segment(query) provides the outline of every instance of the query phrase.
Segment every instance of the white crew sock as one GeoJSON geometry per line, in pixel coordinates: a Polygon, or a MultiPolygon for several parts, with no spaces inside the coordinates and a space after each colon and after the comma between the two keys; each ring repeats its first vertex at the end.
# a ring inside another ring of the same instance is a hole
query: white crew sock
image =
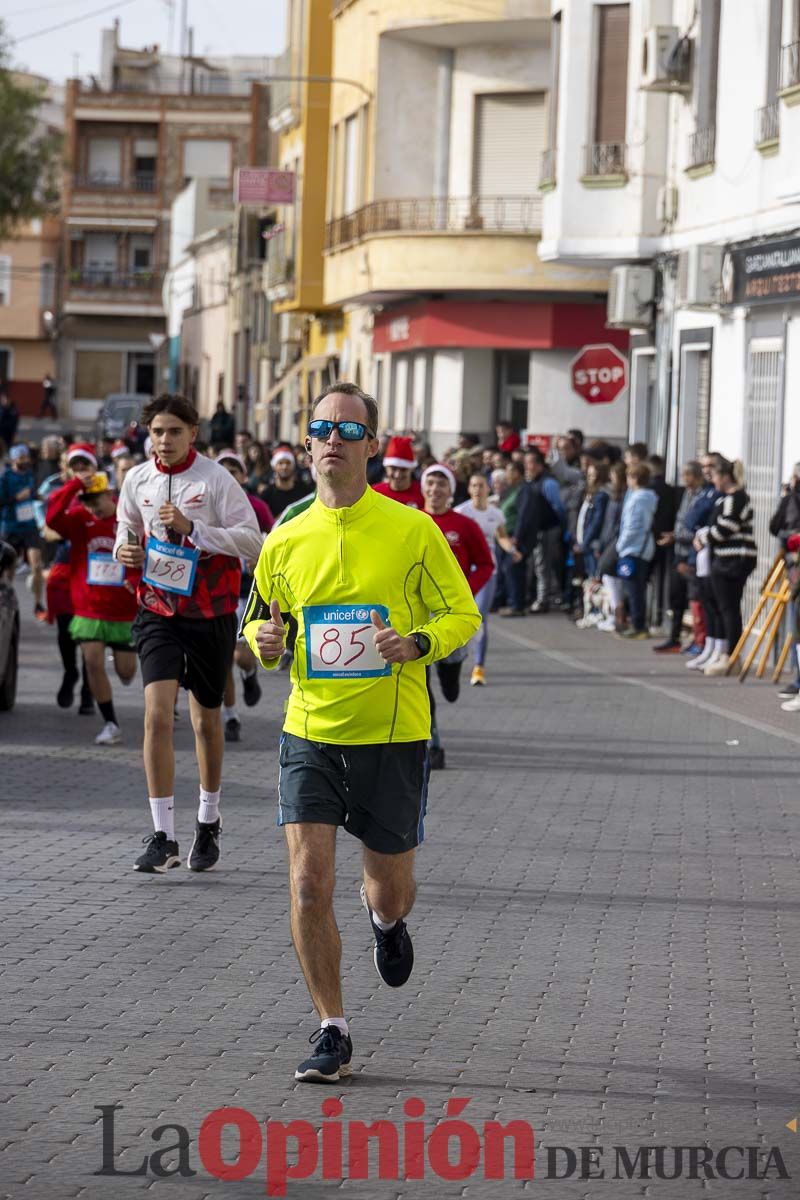
{"type": "Polygon", "coordinates": [[[219,818],[220,789],[214,792],[207,791],[201,787],[199,791],[199,798],[198,821],[205,824],[215,823],[219,818]]]}
{"type": "Polygon", "coordinates": [[[720,655],[727,655],[729,651],[729,647],[727,639],[717,639],[717,648],[720,655]]]}
{"type": "Polygon", "coordinates": [[[385,922],[378,917],[376,913],[372,910],[372,922],[383,932],[387,932],[393,928],[397,924],[397,920],[390,922],[385,922]]]}
{"type": "Polygon", "coordinates": [[[348,1024],[345,1018],[326,1018],[321,1021],[321,1026],[323,1029],[329,1026],[333,1026],[340,1030],[344,1036],[348,1036],[349,1032],[348,1024]]]}
{"type": "Polygon", "coordinates": [[[223,712],[224,720],[227,721],[231,719],[240,719],[236,705],[232,706],[223,706],[223,712]]]}
{"type": "Polygon", "coordinates": [[[253,667],[250,671],[240,670],[240,672],[242,679],[247,679],[252,677],[256,675],[257,668],[253,667]]]}
{"type": "Polygon", "coordinates": [[[701,654],[694,659],[688,665],[693,667],[703,665],[709,661],[713,654],[716,646],[716,640],[707,636],[701,654]]]}
{"type": "Polygon", "coordinates": [[[166,835],[167,840],[175,841],[174,814],[174,795],[164,797],[150,797],[149,801],[155,832],[163,831],[166,835]]]}

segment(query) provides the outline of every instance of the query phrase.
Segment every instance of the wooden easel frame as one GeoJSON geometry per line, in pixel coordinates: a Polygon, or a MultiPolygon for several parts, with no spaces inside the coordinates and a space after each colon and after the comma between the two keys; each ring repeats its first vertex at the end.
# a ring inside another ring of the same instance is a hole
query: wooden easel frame
{"type": "MultiPolygon", "coordinates": [[[[730,674],[735,664],[743,652],[761,614],[767,609],[765,619],[756,634],[754,643],[744,659],[739,671],[739,682],[744,681],[763,644],[763,650],[756,672],[757,678],[763,678],[768,660],[778,635],[785,610],[790,598],[791,588],[788,580],[784,558],[781,552],[776,558],[763,586],[759,600],[736,646],[731,654],[726,674],[730,674]]],[[[789,632],[784,643],[773,676],[773,682],[778,682],[792,645],[793,635],[789,632]]]]}

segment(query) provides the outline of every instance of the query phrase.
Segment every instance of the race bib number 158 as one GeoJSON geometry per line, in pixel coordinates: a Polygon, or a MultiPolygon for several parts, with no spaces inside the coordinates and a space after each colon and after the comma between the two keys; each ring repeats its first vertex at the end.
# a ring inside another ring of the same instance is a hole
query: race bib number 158
{"type": "Polygon", "coordinates": [[[309,606],[304,608],[307,674],[308,678],[363,678],[391,676],[391,665],[383,660],[375,648],[373,640],[375,630],[371,620],[371,611],[376,610],[385,623],[389,624],[388,608],[380,604],[309,606]]]}
{"type": "Polygon", "coordinates": [[[145,548],[146,555],[143,580],[155,587],[184,596],[191,596],[200,551],[194,548],[178,546],[163,542],[150,535],[145,548]]]}

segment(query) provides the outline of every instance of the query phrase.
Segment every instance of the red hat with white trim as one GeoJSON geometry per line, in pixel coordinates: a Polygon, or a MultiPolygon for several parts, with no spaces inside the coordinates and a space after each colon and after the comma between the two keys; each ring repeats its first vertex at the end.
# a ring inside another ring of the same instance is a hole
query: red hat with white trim
{"type": "Polygon", "coordinates": [[[111,460],[114,460],[124,455],[130,455],[130,450],[127,444],[123,441],[118,439],[112,445],[110,453],[111,460]]]}
{"type": "Polygon", "coordinates": [[[270,460],[270,464],[273,468],[280,462],[285,461],[289,461],[296,465],[295,455],[291,449],[287,447],[278,447],[273,453],[270,460]]]}
{"type": "Polygon", "coordinates": [[[71,462],[77,458],[82,458],[88,460],[95,468],[98,465],[95,447],[91,444],[87,442],[82,443],[77,442],[70,445],[67,452],[67,463],[71,462]]]}
{"type": "Polygon", "coordinates": [[[413,440],[409,437],[392,436],[389,441],[383,459],[383,465],[412,470],[416,468],[417,463],[413,448],[413,440]]]}
{"type": "Polygon", "coordinates": [[[449,485],[451,495],[455,493],[456,487],[456,480],[454,475],[450,468],[443,464],[439,463],[435,463],[426,468],[422,473],[421,482],[424,485],[426,478],[432,474],[439,474],[445,477],[449,485]]]}

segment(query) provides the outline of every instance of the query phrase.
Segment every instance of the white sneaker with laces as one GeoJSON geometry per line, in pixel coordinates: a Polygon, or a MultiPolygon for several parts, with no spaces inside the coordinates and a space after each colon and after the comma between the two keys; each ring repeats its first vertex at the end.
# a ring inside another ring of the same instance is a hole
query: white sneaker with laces
{"type": "Polygon", "coordinates": [[[122,739],[121,731],[119,726],[112,722],[107,722],[101,732],[95,737],[95,745],[113,745],[119,743],[122,739]]]}
{"type": "Polygon", "coordinates": [[[800,712],[800,695],[799,695],[781,704],[781,710],[788,712],[800,712]]]}
{"type": "Polygon", "coordinates": [[[697,670],[703,670],[712,658],[716,651],[711,641],[707,639],[702,652],[685,664],[686,669],[697,670]]]}
{"type": "Polygon", "coordinates": [[[711,659],[704,669],[704,675],[709,676],[722,676],[726,674],[728,670],[730,662],[730,656],[726,653],[722,652],[711,659]]]}

